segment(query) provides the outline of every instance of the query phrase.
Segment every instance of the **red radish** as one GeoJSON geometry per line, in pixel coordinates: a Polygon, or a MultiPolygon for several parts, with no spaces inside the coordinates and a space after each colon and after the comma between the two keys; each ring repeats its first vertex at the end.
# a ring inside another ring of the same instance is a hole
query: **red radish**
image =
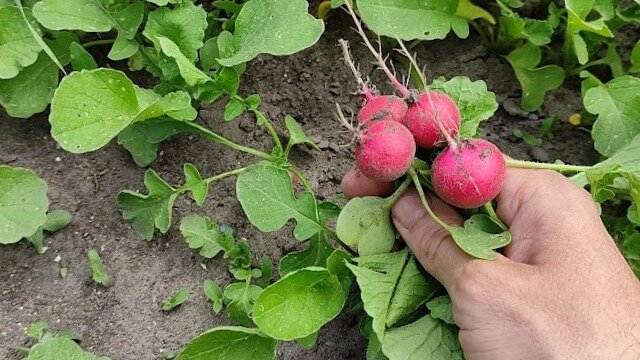
{"type": "Polygon", "coordinates": [[[449,138],[455,138],[459,132],[461,124],[461,116],[456,104],[450,97],[443,93],[431,91],[420,94],[416,102],[409,106],[404,123],[414,136],[417,146],[426,149],[434,149],[446,144],[447,135],[443,134],[441,128],[447,132],[449,138]]]}
{"type": "Polygon", "coordinates": [[[364,130],[358,136],[359,141],[356,145],[355,152],[355,156],[358,168],[366,176],[374,180],[389,182],[393,181],[404,175],[411,165],[416,149],[416,144],[410,131],[403,125],[394,121],[384,120],[383,121],[371,122],[365,126],[364,130]]]}
{"type": "Polygon", "coordinates": [[[408,107],[405,101],[396,96],[390,95],[384,96],[374,96],[366,100],[364,105],[359,112],[357,116],[358,122],[364,124],[371,121],[375,121],[388,120],[403,123],[407,112],[408,107]]]}
{"type": "Polygon", "coordinates": [[[341,187],[345,197],[349,200],[356,197],[372,196],[385,197],[391,195],[394,190],[393,182],[385,182],[373,180],[367,177],[358,169],[355,168],[348,171],[344,176],[341,183],[341,187]]]}
{"type": "Polygon", "coordinates": [[[483,139],[473,139],[460,141],[455,148],[448,147],[436,157],[433,163],[431,177],[435,192],[438,196],[448,203],[459,208],[476,208],[495,198],[502,188],[505,177],[506,165],[504,154],[492,143],[483,139]]]}

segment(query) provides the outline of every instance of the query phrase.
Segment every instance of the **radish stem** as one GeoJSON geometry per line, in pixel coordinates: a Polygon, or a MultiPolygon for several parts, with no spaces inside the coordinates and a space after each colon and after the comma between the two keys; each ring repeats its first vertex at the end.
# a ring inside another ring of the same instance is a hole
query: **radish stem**
{"type": "Polygon", "coordinates": [[[345,4],[357,28],[357,31],[363,40],[365,45],[375,57],[376,61],[379,66],[385,73],[389,79],[396,90],[401,94],[403,98],[407,99],[411,96],[411,92],[404,85],[399,82],[395,76],[391,71],[387,65],[385,60],[379,52],[372,45],[363,29],[361,24],[357,16],[354,11],[350,0],[346,0],[345,4]]]}
{"type": "Polygon", "coordinates": [[[547,163],[543,163],[528,161],[509,159],[511,158],[505,158],[506,163],[508,167],[518,168],[537,169],[545,169],[554,170],[560,172],[566,171],[573,172],[584,172],[592,169],[592,166],[582,166],[565,164],[547,163]]]}

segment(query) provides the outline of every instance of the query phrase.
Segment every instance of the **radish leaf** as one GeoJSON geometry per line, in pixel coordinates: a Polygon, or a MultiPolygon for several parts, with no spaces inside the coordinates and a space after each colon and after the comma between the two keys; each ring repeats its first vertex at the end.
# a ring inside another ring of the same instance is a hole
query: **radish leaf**
{"type": "Polygon", "coordinates": [[[289,55],[311,46],[317,42],[324,29],[324,21],[316,19],[308,13],[308,2],[303,0],[253,0],[244,4],[235,22],[235,31],[232,38],[234,50],[232,54],[221,54],[222,58],[217,60],[221,64],[228,67],[247,62],[262,53],[274,55],[289,55]],[[296,31],[291,31],[294,27],[296,31]]]}
{"type": "Polygon", "coordinates": [[[240,327],[219,327],[210,330],[196,337],[190,341],[175,360],[201,360],[208,359],[231,360],[273,360],[276,356],[277,344],[276,340],[266,337],[256,329],[240,327]]]}
{"type": "Polygon", "coordinates": [[[337,277],[324,268],[316,267],[308,267],[288,274],[262,291],[255,303],[253,309],[254,322],[262,332],[277,340],[291,340],[311,335],[339,314],[345,304],[346,296],[337,277]]]}
{"type": "Polygon", "coordinates": [[[14,243],[25,237],[32,235],[45,223],[47,218],[46,213],[49,205],[49,201],[46,196],[47,188],[46,183],[30,170],[22,168],[15,168],[4,165],[0,167],[0,217],[2,220],[2,226],[0,226],[0,244],[5,244],[14,243]]]}

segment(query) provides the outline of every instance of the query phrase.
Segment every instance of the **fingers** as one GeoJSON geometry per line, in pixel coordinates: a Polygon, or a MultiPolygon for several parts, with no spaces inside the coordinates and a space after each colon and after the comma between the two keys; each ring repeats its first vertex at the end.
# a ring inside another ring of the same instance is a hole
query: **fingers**
{"type": "Polygon", "coordinates": [[[344,194],[347,199],[351,199],[355,197],[372,196],[386,197],[392,194],[394,190],[393,182],[384,182],[371,179],[362,174],[357,168],[353,168],[346,173],[341,182],[341,187],[344,194]]]}
{"type": "Polygon", "coordinates": [[[572,253],[577,253],[577,249],[585,244],[575,240],[583,238],[580,234],[596,233],[597,234],[606,233],[590,194],[562,175],[554,171],[508,168],[503,188],[497,198],[497,214],[510,229],[513,240],[505,249],[504,254],[515,261],[530,264],[541,264],[567,258],[572,253]]]}
{"type": "MultiPolygon", "coordinates": [[[[449,290],[455,287],[457,282],[464,278],[462,274],[470,268],[481,265],[483,261],[472,258],[458,248],[446,229],[435,222],[428,214],[424,208],[416,191],[410,189],[395,205],[392,210],[393,221],[400,234],[422,265],[449,290]]],[[[462,216],[453,208],[433,195],[429,201],[431,208],[444,222],[459,227],[463,221],[462,216]]]]}
{"type": "Polygon", "coordinates": [[[531,214],[537,212],[548,217],[553,218],[560,216],[560,220],[569,215],[575,218],[576,210],[582,213],[589,213],[593,214],[596,209],[593,201],[589,193],[569,180],[564,176],[554,171],[514,168],[508,168],[503,187],[496,199],[498,205],[497,212],[502,221],[508,226],[512,225],[513,221],[524,213],[531,214]]]}

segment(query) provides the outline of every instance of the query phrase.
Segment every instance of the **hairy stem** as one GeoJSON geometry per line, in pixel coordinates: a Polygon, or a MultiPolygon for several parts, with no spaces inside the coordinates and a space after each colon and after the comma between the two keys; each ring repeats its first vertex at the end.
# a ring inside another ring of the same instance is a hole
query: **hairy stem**
{"type": "Polygon", "coordinates": [[[281,141],[271,122],[263,113],[258,110],[252,110],[258,120],[258,123],[264,125],[274,141],[276,148],[282,153],[283,149],[281,141]]]}
{"type": "Polygon", "coordinates": [[[387,65],[385,60],[382,56],[379,51],[375,49],[369,40],[355,12],[352,7],[351,0],[347,0],[345,3],[349,13],[351,16],[356,26],[358,34],[360,35],[363,40],[365,45],[370,51],[374,56],[378,65],[385,73],[389,79],[396,90],[401,94],[403,98],[408,98],[411,96],[411,92],[401,83],[397,79],[387,65]]]}
{"type": "Polygon", "coordinates": [[[400,185],[394,192],[392,195],[385,199],[385,203],[384,208],[386,209],[390,209],[400,198],[405,192],[412,180],[410,177],[405,177],[405,178],[400,185]]]}
{"type": "Polygon", "coordinates": [[[412,167],[408,171],[409,175],[413,181],[415,187],[418,193],[422,203],[427,212],[431,217],[435,221],[444,228],[448,230],[452,228],[451,226],[447,224],[438,217],[433,211],[430,207],[427,200],[421,183],[416,172],[412,167]]]}
{"type": "Polygon", "coordinates": [[[339,42],[342,48],[345,61],[351,70],[358,83],[360,88],[360,92],[364,95],[367,101],[372,100],[374,96],[372,91],[362,77],[355,65],[352,57],[349,50],[349,46],[347,41],[343,39],[339,39],[339,42]]]}
{"type": "Polygon", "coordinates": [[[232,176],[237,175],[247,170],[247,167],[244,167],[236,169],[227,172],[212,176],[208,178],[204,179],[204,181],[208,184],[222,179],[228,177],[232,176]]]}
{"type": "Polygon", "coordinates": [[[568,171],[569,172],[584,172],[590,170],[593,166],[582,166],[565,164],[547,163],[534,162],[530,161],[516,160],[508,158],[504,158],[508,167],[518,168],[537,169],[545,169],[554,170],[560,172],[568,171]]]}
{"type": "Polygon", "coordinates": [[[193,132],[199,134],[208,139],[213,141],[227,146],[238,151],[247,153],[261,158],[265,160],[271,161],[275,161],[277,159],[275,157],[265,152],[242,145],[236,143],[220,135],[215,133],[208,129],[197,124],[190,122],[184,122],[193,129],[189,132],[193,132]]]}

